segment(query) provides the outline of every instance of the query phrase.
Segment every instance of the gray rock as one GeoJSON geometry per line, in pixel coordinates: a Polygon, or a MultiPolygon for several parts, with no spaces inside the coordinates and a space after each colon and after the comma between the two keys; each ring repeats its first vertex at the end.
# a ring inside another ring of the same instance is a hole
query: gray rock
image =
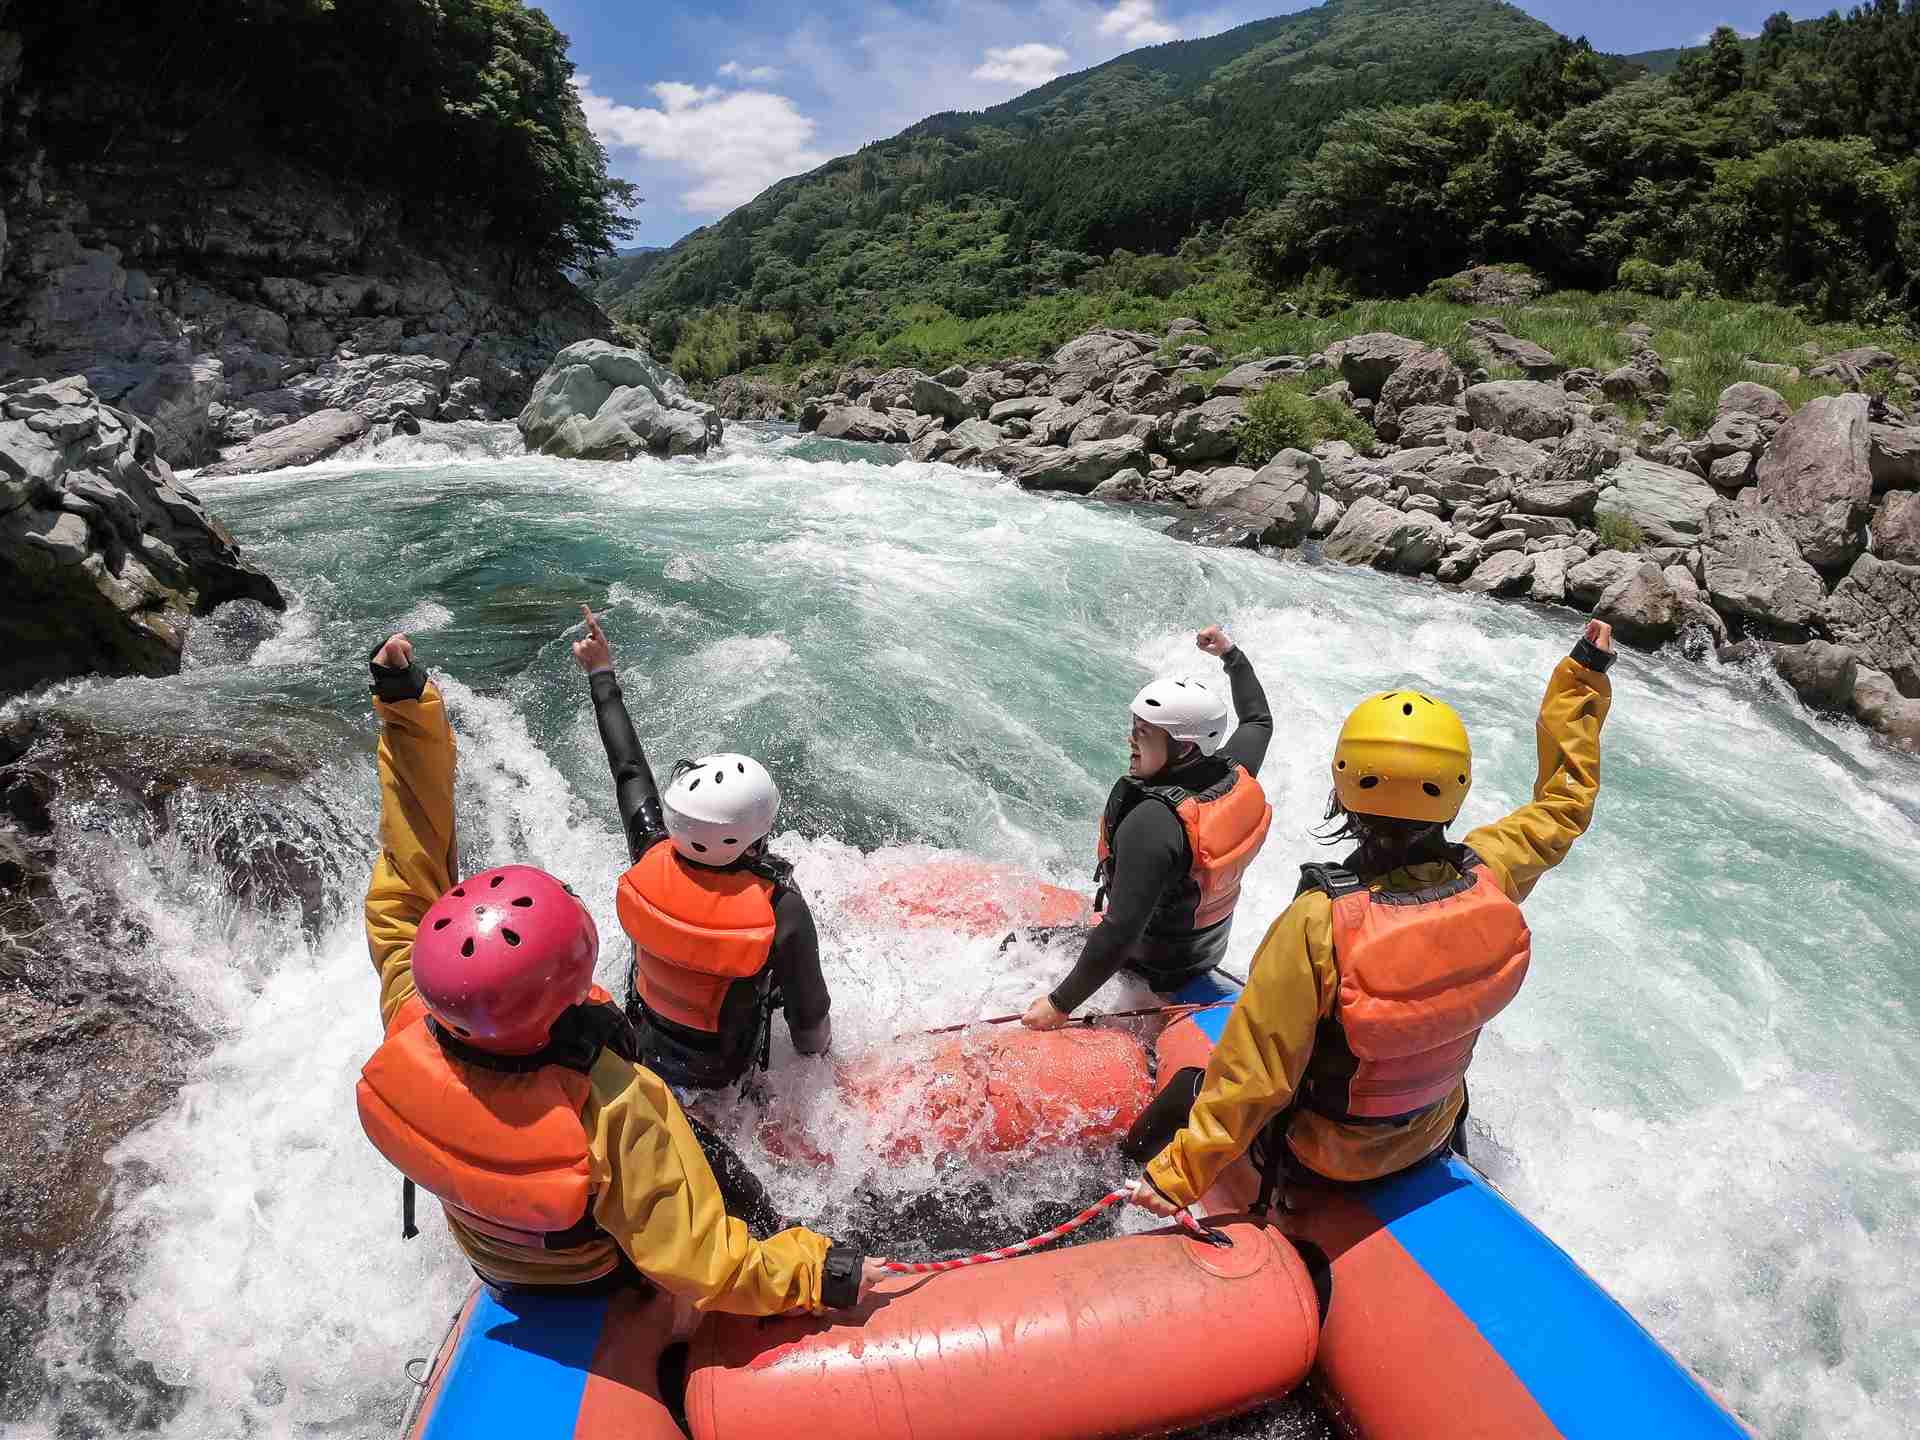
{"type": "Polygon", "coordinates": [[[899,429],[889,414],[861,406],[848,405],[836,407],[828,411],[815,429],[822,438],[867,443],[889,443],[902,439],[899,429]]]}
{"type": "Polygon", "coordinates": [[[1332,532],[1347,509],[1339,500],[1328,494],[1323,493],[1320,497],[1310,532],[1316,538],[1323,537],[1332,532]]]}
{"type": "Polygon", "coordinates": [[[1595,517],[1613,513],[1633,520],[1653,545],[1691,545],[1699,540],[1708,510],[1720,498],[1708,483],[1686,471],[1637,458],[1626,460],[1601,477],[1602,490],[1594,508],[1595,517]]]}
{"type": "Polygon", "coordinates": [[[1904,697],[1889,676],[1866,665],[1858,665],[1850,704],[1851,712],[1865,724],[1902,748],[1920,751],[1920,699],[1904,697]]]}
{"type": "Polygon", "coordinates": [[[1791,418],[1791,406],[1777,391],[1757,382],[1742,381],[1727,387],[1718,399],[1717,416],[1746,415],[1770,423],[1776,427],[1791,418]]]}
{"type": "Polygon", "coordinates": [[[1088,374],[1100,374],[1121,369],[1143,354],[1152,353],[1158,342],[1119,331],[1099,329],[1082,335],[1060,347],[1052,357],[1052,365],[1060,370],[1088,374]]]}
{"type": "Polygon", "coordinates": [[[1732,413],[1719,416],[1693,451],[1695,458],[1706,464],[1741,452],[1756,454],[1765,448],[1769,438],[1757,417],[1742,413],[1732,413]]]}
{"type": "Polygon", "coordinates": [[[1318,515],[1323,477],[1320,464],[1312,455],[1296,450],[1285,450],[1254,474],[1234,466],[1217,473],[1196,499],[1197,506],[1210,512],[1231,514],[1259,524],[1259,543],[1291,549],[1307,539],[1318,515]]]}
{"type": "Polygon", "coordinates": [[[87,674],[158,675],[177,673],[192,619],[231,599],[251,599],[279,610],[286,605],[271,579],[243,560],[231,537],[159,459],[153,429],[126,412],[101,405],[83,379],[62,381],[22,380],[4,387],[6,420],[0,420],[0,575],[0,694],[87,674]]]}
{"type": "Polygon", "coordinates": [[[974,417],[974,402],[949,385],[923,375],[913,379],[909,395],[909,406],[919,414],[937,417],[955,423],[974,417]]]}
{"type": "Polygon", "coordinates": [[[1480,540],[1461,534],[1457,529],[1436,569],[1436,576],[1442,583],[1457,584],[1465,580],[1480,563],[1482,556],[1482,544],[1480,540]]]}
{"type": "Polygon", "coordinates": [[[1573,403],[1562,389],[1535,381],[1498,381],[1471,386],[1465,393],[1465,405],[1476,426],[1525,441],[1563,436],[1573,427],[1573,403]]]}
{"type": "Polygon", "coordinates": [[[1594,605],[1593,615],[1611,624],[1617,637],[1627,644],[1652,650],[1674,638],[1679,632],[1683,618],[1682,606],[1659,565],[1646,561],[1621,576],[1600,595],[1594,605]]]}
{"type": "Polygon", "coordinates": [[[1527,513],[1515,512],[1505,517],[1505,522],[1508,527],[1518,530],[1529,542],[1548,539],[1569,540],[1576,534],[1577,528],[1573,520],[1564,516],[1546,516],[1527,513]]]}
{"type": "Polygon", "coordinates": [[[720,440],[724,424],[712,407],[692,400],[678,378],[644,352],[590,339],[565,347],[553,359],[517,420],[529,450],[577,458],[626,459],[643,452],[672,455],[703,453],[720,440]]]}
{"type": "Polygon", "coordinates": [[[1501,553],[1523,553],[1528,538],[1523,531],[1513,528],[1502,528],[1487,536],[1481,542],[1481,554],[1489,556],[1501,553]]]}
{"type": "Polygon", "coordinates": [[[1063,445],[1069,443],[1074,433],[1087,420],[1104,414],[1110,407],[1096,395],[1084,394],[1071,402],[1057,401],[1049,408],[1030,417],[1029,422],[1032,428],[1032,440],[1034,444],[1063,445]]]}
{"type": "Polygon", "coordinates": [[[366,417],[353,411],[330,408],[259,436],[204,470],[201,474],[211,477],[260,473],[287,467],[314,463],[367,433],[371,426],[366,417]]]}
{"type": "MultiPolygon", "coordinates": [[[[426,355],[375,354],[362,356],[345,355],[331,359],[284,388],[311,409],[351,409],[373,420],[389,419],[400,413],[423,419],[433,418],[453,378],[453,366],[447,361],[426,355]]],[[[605,342],[583,342],[601,346],[605,342]]]]}
{"type": "Polygon", "coordinates": [[[1756,508],[1722,499],[1710,507],[1702,541],[1706,591],[1715,605],[1724,611],[1779,626],[1802,628],[1814,623],[1826,605],[1826,589],[1817,572],[1802,558],[1796,546],[1772,517],[1756,508]]]}
{"type": "MultiPolygon", "coordinates": [[[[1038,491],[1065,491],[1083,495],[1126,468],[1146,470],[1152,464],[1145,444],[1135,437],[1098,441],[1063,449],[1048,448],[1020,456],[1003,470],[1023,488],[1038,491]]],[[[1017,447],[1002,447],[995,455],[1003,455],[1017,447]]]]}
{"type": "Polygon", "coordinates": [[[1207,401],[1201,406],[1161,418],[1157,431],[1163,452],[1176,461],[1191,464],[1229,457],[1237,451],[1239,431],[1245,420],[1245,404],[1237,398],[1221,397],[1207,401]]]}
{"type": "Polygon", "coordinates": [[[1212,396],[1244,396],[1264,388],[1278,378],[1303,372],[1298,357],[1282,356],[1250,361],[1239,365],[1215,382],[1212,388],[1212,396]]]}
{"type": "Polygon", "coordinates": [[[1827,379],[1838,380],[1849,385],[1858,385],[1866,375],[1876,370],[1899,370],[1899,358],[1890,352],[1876,347],[1859,347],[1827,356],[1820,360],[1809,373],[1809,378],[1815,380],[1827,379]]]}
{"type": "Polygon", "coordinates": [[[1920,698],[1920,566],[1901,564],[1862,554],[1831,595],[1827,609],[1827,627],[1833,639],[1850,647],[1863,663],[1890,676],[1904,696],[1920,698]]]}
{"type": "Polygon", "coordinates": [[[1136,365],[1121,374],[1115,382],[1109,397],[1116,408],[1132,413],[1156,416],[1179,408],[1179,392],[1164,373],[1152,365],[1136,365]]]}
{"type": "Polygon", "coordinates": [[[1545,380],[1559,375],[1564,368],[1552,353],[1535,343],[1511,335],[1502,322],[1489,318],[1477,318],[1469,321],[1467,326],[1472,346],[1492,365],[1506,365],[1521,369],[1530,379],[1545,380]]]}
{"type": "Polygon", "coordinates": [[[1379,392],[1380,409],[1376,414],[1381,418],[1397,417],[1402,412],[1423,406],[1452,407],[1464,391],[1465,383],[1460,371],[1443,352],[1423,348],[1410,355],[1393,370],[1379,392]]]}
{"type": "Polygon", "coordinates": [[[1374,332],[1353,337],[1329,348],[1328,359],[1337,361],[1341,375],[1358,397],[1377,401],[1394,372],[1418,353],[1430,353],[1420,342],[1386,332],[1374,332]]]}
{"type": "Polygon", "coordinates": [[[1586,560],[1577,562],[1569,567],[1567,575],[1567,594],[1574,603],[1583,607],[1592,607],[1610,588],[1637,572],[1643,561],[1639,555],[1617,550],[1602,550],[1586,560]]]}
{"type": "Polygon", "coordinates": [[[1871,523],[1872,553],[1882,559],[1909,565],[1920,565],[1920,492],[1900,491],[1889,493],[1874,514],[1871,523]]]}
{"type": "Polygon", "coordinates": [[[1528,598],[1539,603],[1564,604],[1567,599],[1567,577],[1570,566],[1579,559],[1579,551],[1572,549],[1550,549],[1535,553],[1528,598]]]}
{"type": "Polygon", "coordinates": [[[1858,659],[1851,650],[1818,639],[1804,644],[1775,647],[1773,658],[1777,670],[1804,703],[1817,710],[1838,711],[1846,709],[1853,696],[1859,668],[1858,659]]]}
{"type": "Polygon", "coordinates": [[[1210,333],[1204,323],[1193,317],[1178,317],[1169,323],[1167,335],[1170,340],[1182,336],[1203,337],[1210,333]]]}
{"type": "Polygon", "coordinates": [[[943,385],[954,388],[964,385],[971,376],[964,366],[956,364],[945,368],[932,378],[943,385]]]}
{"type": "Polygon", "coordinates": [[[1572,517],[1584,516],[1592,511],[1601,490],[1596,479],[1565,477],[1543,471],[1539,475],[1520,481],[1514,492],[1515,503],[1526,512],[1537,515],[1572,517]]]}
{"type": "Polygon", "coordinates": [[[1142,503],[1152,498],[1152,487],[1146,475],[1139,468],[1127,468],[1100,482],[1089,493],[1089,498],[1115,503],[1142,503]]]}
{"type": "Polygon", "coordinates": [[[1869,465],[1875,491],[1901,488],[1920,488],[1920,426],[1899,426],[1887,424],[1872,424],[1869,436],[1869,465]]]}
{"type": "Polygon", "coordinates": [[[1416,405],[1395,412],[1399,443],[1405,446],[1418,447],[1444,446],[1455,437],[1463,438],[1471,422],[1464,408],[1450,405],[1416,405]]]}
{"type": "Polygon", "coordinates": [[[1036,416],[1053,407],[1055,402],[1047,396],[1030,396],[1004,400],[993,404],[985,418],[994,423],[1004,425],[1008,419],[1018,418],[1030,421],[1036,416]]]}
{"type": "Polygon", "coordinates": [[[1470,430],[1466,437],[1466,448],[1478,458],[1511,476],[1522,476],[1536,473],[1549,461],[1550,452],[1532,443],[1483,428],[1470,430]]]}
{"type": "Polygon", "coordinates": [[[1755,461],[1752,454],[1743,452],[1727,455],[1712,461],[1707,477],[1710,483],[1720,490],[1738,490],[1752,484],[1756,477],[1755,461]]]}
{"type": "Polygon", "coordinates": [[[1488,555],[1462,584],[1464,590],[1495,595],[1512,595],[1527,587],[1533,574],[1535,557],[1518,550],[1503,550],[1488,555]]]}
{"type": "Polygon", "coordinates": [[[1329,558],[1349,564],[1361,564],[1415,575],[1433,566],[1446,549],[1450,528],[1436,517],[1421,513],[1405,514],[1375,499],[1356,499],[1324,542],[1323,553],[1329,558]]]}
{"type": "Polygon", "coordinates": [[[1812,565],[1830,574],[1845,569],[1865,547],[1865,524],[1874,487],[1869,461],[1868,401],[1863,395],[1821,396],[1807,404],[1782,427],[1758,467],[1759,505],[1773,515],[1812,565]]]}
{"type": "Polygon", "coordinates": [[[1536,298],[1545,290],[1545,283],[1527,272],[1495,266],[1475,266],[1447,278],[1445,292],[1455,303],[1476,307],[1521,304],[1536,298]]]}

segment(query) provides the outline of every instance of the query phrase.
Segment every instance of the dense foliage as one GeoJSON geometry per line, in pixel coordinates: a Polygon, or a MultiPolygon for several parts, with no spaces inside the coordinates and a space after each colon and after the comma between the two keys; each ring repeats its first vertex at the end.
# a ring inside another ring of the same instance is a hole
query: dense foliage
{"type": "Polygon", "coordinates": [[[1240,433],[1238,459],[1242,465],[1261,467],[1285,449],[1310,450],[1322,441],[1340,440],[1367,454],[1377,439],[1371,425],[1346,404],[1329,395],[1314,395],[1305,382],[1275,382],[1254,393],[1247,402],[1247,420],[1240,433]]]}
{"type": "Polygon", "coordinates": [[[542,13],[515,0],[168,0],[167,4],[127,5],[111,0],[65,0],[59,5],[17,7],[8,24],[21,32],[28,73],[46,93],[35,123],[54,160],[72,164],[185,161],[245,162],[247,147],[304,161],[331,175],[390,192],[408,220],[423,228],[460,225],[463,234],[540,263],[576,266],[606,252],[631,226],[621,213],[635,202],[630,185],[611,178],[573,90],[565,39],[542,13]]]}

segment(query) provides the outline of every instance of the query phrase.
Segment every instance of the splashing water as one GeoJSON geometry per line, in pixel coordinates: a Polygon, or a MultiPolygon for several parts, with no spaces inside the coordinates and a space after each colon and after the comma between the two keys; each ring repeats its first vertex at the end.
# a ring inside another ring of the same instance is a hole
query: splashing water
{"type": "MultiPolygon", "coordinates": [[[[365,806],[366,826],[333,859],[356,871],[376,804],[362,666],[369,645],[405,624],[446,690],[459,734],[462,866],[522,859],[571,878],[613,936],[612,889],[625,859],[584,685],[567,649],[581,600],[604,612],[634,718],[656,766],[718,747],[760,755],[787,794],[779,840],[821,920],[839,1055],[858,1059],[928,1026],[1019,1009],[1060,974],[1063,957],[873,923],[849,900],[907,862],[971,852],[1085,888],[1095,815],[1126,754],[1126,698],[1155,671],[1218,676],[1190,633],[1222,620],[1257,664],[1280,724],[1262,779],[1278,811],[1273,838],[1250,876],[1228,963],[1242,974],[1267,921],[1286,904],[1326,797],[1326,758],[1344,710],[1367,691],[1412,684],[1446,695],[1467,717],[1479,761],[1467,825],[1527,799],[1534,771],[1533,710],[1575,619],[1349,570],[1176,545],[1149,514],[1026,496],[991,477],[902,461],[892,452],[745,430],[707,461],[601,465],[501,456],[500,427],[478,427],[471,443],[395,441],[345,462],[200,488],[295,600],[266,642],[241,644],[212,624],[180,680],[81,686],[94,703],[170,725],[186,705],[243,735],[275,732],[296,712],[360,727],[331,760],[332,808],[365,806]]],[[[1619,664],[1596,824],[1529,904],[1537,957],[1525,994],[1483,1040],[1475,1068],[1476,1157],[1515,1201],[1766,1436],[1894,1437],[1920,1429],[1919,994],[1913,899],[1920,876],[1920,770],[1850,727],[1812,720],[1763,675],[1628,654],[1619,664]]],[[[111,1239],[65,1267],[37,1359],[54,1389],[34,1426],[74,1434],[145,1428],[179,1436],[391,1434],[409,1395],[400,1364],[432,1349],[468,1280],[439,1226],[400,1244],[394,1177],[357,1132],[351,1079],[378,1039],[375,987],[350,901],[311,933],[266,918],[216,925],[188,854],[138,851],[127,841],[118,863],[147,871],[153,953],[222,1038],[169,1110],[120,1146],[111,1239]],[[98,1398],[132,1385],[149,1399],[133,1409],[98,1398]]],[[[830,1170],[781,1169],[754,1147],[788,1213],[836,1220],[956,1179],[925,1157],[876,1167],[860,1125],[840,1123],[830,1170]]],[[[775,1035],[775,1101],[828,1106],[822,1068],[775,1035]]],[[[1114,1177],[1063,1158],[1024,1172],[1018,1190],[1087,1199],[1114,1177]]],[[[1152,1002],[1122,980],[1093,1002],[1105,1010],[1152,1002]]],[[[1285,1416],[1221,1433],[1306,1434],[1285,1416]]],[[[608,945],[600,980],[618,991],[622,946],[608,945]]],[[[1009,1238],[1039,1209],[997,1215],[1009,1238]]]]}

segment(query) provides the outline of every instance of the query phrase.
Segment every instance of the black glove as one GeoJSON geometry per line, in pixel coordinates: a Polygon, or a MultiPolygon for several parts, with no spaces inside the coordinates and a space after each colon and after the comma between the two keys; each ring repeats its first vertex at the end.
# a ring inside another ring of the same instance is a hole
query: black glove
{"type": "Polygon", "coordinates": [[[369,666],[371,677],[370,691],[377,699],[388,702],[421,700],[428,680],[428,673],[416,657],[408,667],[392,667],[381,665],[374,659],[384,646],[384,640],[369,652],[369,666]]]}
{"type": "Polygon", "coordinates": [[[1617,657],[1617,652],[1603,650],[1594,644],[1583,634],[1571,651],[1571,656],[1576,662],[1597,673],[1604,673],[1614,662],[1617,657]]]}
{"type": "Polygon", "coordinates": [[[824,1307],[832,1309],[852,1308],[858,1301],[866,1255],[835,1241],[829,1247],[824,1266],[820,1300],[824,1307]]]}

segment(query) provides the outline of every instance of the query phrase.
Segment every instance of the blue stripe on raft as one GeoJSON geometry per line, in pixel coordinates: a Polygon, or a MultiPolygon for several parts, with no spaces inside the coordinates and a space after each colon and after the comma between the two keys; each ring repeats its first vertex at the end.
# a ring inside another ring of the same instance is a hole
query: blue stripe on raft
{"type": "Polygon", "coordinates": [[[1238,988],[1215,973],[1209,972],[1189,982],[1175,993],[1174,999],[1180,1004],[1205,1004],[1213,1007],[1195,1013],[1191,1018],[1211,1042],[1219,1043],[1232,1007],[1240,992],[1238,988]]]}
{"type": "Polygon", "coordinates": [[[608,1311],[607,1297],[499,1296],[483,1288],[460,1338],[421,1440],[572,1440],[591,1364],[608,1311]]]}
{"type": "Polygon", "coordinates": [[[1365,1191],[1365,1199],[1397,1240],[1498,1352],[1567,1440],[1615,1440],[1624,1436],[1747,1438],[1747,1434],[1663,1348],[1563,1251],[1508,1204],[1469,1166],[1451,1155],[1365,1191]]]}

